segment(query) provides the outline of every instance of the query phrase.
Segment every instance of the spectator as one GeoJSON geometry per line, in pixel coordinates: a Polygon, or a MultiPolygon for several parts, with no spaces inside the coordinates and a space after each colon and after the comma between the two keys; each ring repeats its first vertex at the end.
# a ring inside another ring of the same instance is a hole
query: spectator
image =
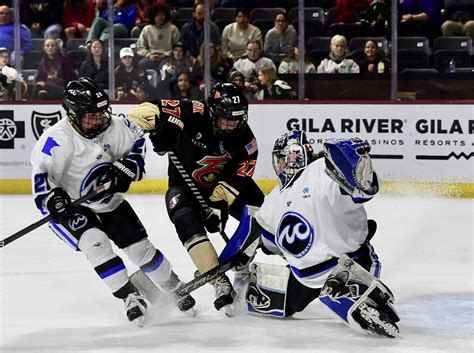
{"type": "Polygon", "coordinates": [[[13,68],[8,65],[10,56],[7,48],[3,47],[0,50],[0,101],[7,101],[15,99],[15,91],[16,81],[21,81],[21,91],[22,95],[26,94],[28,87],[26,83],[23,80],[20,74],[13,68]]]}
{"type": "Polygon", "coordinates": [[[336,3],[337,12],[336,13],[336,21],[340,23],[357,23],[360,19],[360,13],[369,6],[371,0],[337,0],[336,3]]]}
{"type": "Polygon", "coordinates": [[[386,0],[374,0],[367,8],[361,11],[360,16],[360,22],[367,30],[368,35],[373,37],[378,36],[387,36],[389,31],[389,27],[391,12],[390,6],[386,0]]]}
{"type": "Polygon", "coordinates": [[[62,99],[65,85],[70,81],[76,79],[72,64],[69,59],[60,52],[58,41],[60,39],[52,38],[46,38],[44,41],[44,54],[39,63],[37,71],[36,84],[32,93],[32,99],[46,100],[49,99],[62,99]]]}
{"type": "Polygon", "coordinates": [[[444,16],[445,22],[441,25],[442,35],[445,36],[470,36],[474,42],[474,2],[471,0],[444,0],[444,7],[446,11],[444,16]]]}
{"type": "Polygon", "coordinates": [[[45,37],[43,38],[50,37],[59,38],[63,30],[63,6],[61,2],[56,0],[48,1],[50,0],[23,0],[20,5],[20,21],[28,27],[31,32],[31,36],[36,38],[45,37]]]}
{"type": "Polygon", "coordinates": [[[441,35],[441,11],[443,4],[443,0],[405,0],[401,3],[400,8],[401,19],[398,28],[398,36],[422,36],[427,37],[432,45],[435,38],[441,35]]]}
{"type": "Polygon", "coordinates": [[[67,39],[75,38],[78,37],[82,38],[86,38],[87,35],[95,16],[95,6],[93,0],[66,0],[64,3],[64,19],[63,21],[65,30],[64,31],[67,39]]]}
{"type": "Polygon", "coordinates": [[[217,0],[216,3],[216,7],[226,7],[231,8],[244,7],[250,9],[254,8],[256,5],[257,0],[217,0]]]}
{"type": "Polygon", "coordinates": [[[317,73],[359,73],[360,69],[358,65],[351,59],[347,59],[347,42],[345,37],[341,35],[334,35],[331,40],[329,57],[322,60],[320,64],[317,69],[317,73]]]}
{"type": "Polygon", "coordinates": [[[250,18],[249,9],[239,8],[236,12],[236,21],[226,26],[223,31],[222,36],[222,51],[225,57],[230,59],[236,62],[243,54],[244,56],[247,43],[251,40],[258,41],[261,49],[263,47],[262,36],[260,29],[249,23],[250,18]]]}
{"type": "Polygon", "coordinates": [[[121,48],[119,55],[120,57],[120,63],[115,70],[116,99],[121,100],[137,99],[137,87],[141,84],[145,83],[148,84],[148,79],[145,70],[137,66],[136,62],[134,59],[134,53],[132,49],[128,47],[121,48]]]}
{"type": "Polygon", "coordinates": [[[246,87],[246,84],[244,75],[240,72],[236,70],[232,70],[229,74],[228,78],[228,82],[232,82],[239,86],[246,98],[249,100],[257,99],[257,95],[259,88],[258,84],[253,84],[253,87],[246,87]]]}
{"type": "MultiPolygon", "coordinates": [[[[133,0],[117,0],[114,5],[113,14],[113,30],[114,38],[125,38],[129,36],[129,33],[134,25],[136,16],[136,6],[133,2],[133,0]]],[[[86,41],[87,46],[89,46],[92,39],[97,38],[101,39],[105,43],[109,39],[108,16],[108,9],[106,8],[100,17],[95,17],[90,28],[86,41]]]]}
{"type": "MultiPolygon", "coordinates": [[[[211,80],[212,78],[211,86],[213,86],[217,83],[225,83],[230,69],[228,62],[225,59],[219,49],[215,47],[214,43],[211,42],[209,45],[209,49],[211,65],[211,80]]],[[[192,72],[195,80],[201,83],[204,79],[205,50],[204,42],[202,45],[201,43],[200,53],[197,58],[194,64],[192,72]]],[[[204,86],[203,84],[199,87],[203,92],[204,86]]]]}
{"type": "Polygon", "coordinates": [[[192,100],[203,100],[203,95],[195,84],[190,81],[189,73],[183,72],[178,75],[177,81],[174,86],[172,99],[177,99],[181,100],[185,99],[192,100]]]}
{"type": "Polygon", "coordinates": [[[233,68],[239,71],[244,75],[246,82],[255,83],[257,78],[257,74],[258,70],[265,66],[271,66],[276,69],[275,65],[271,59],[262,56],[261,45],[259,41],[255,40],[250,40],[246,47],[246,56],[242,57],[234,63],[233,68]]]}
{"type": "MultiPolygon", "coordinates": [[[[12,14],[8,6],[0,6],[0,41],[1,45],[7,49],[11,54],[10,62],[13,66],[15,64],[15,60],[14,43],[14,39],[15,27],[12,21],[12,14]]],[[[20,53],[19,57],[21,58],[21,55],[33,49],[32,42],[30,32],[25,25],[21,24],[20,29],[20,53]]]]}
{"type": "MultiPolygon", "coordinates": [[[[183,72],[191,72],[193,69],[193,65],[192,61],[189,57],[185,55],[186,50],[184,45],[182,42],[178,42],[173,45],[172,53],[170,57],[167,62],[175,67],[176,71],[176,77],[183,72]]],[[[160,69],[161,71],[161,66],[160,69]]]]}
{"type": "Polygon", "coordinates": [[[143,28],[150,23],[148,16],[149,11],[155,0],[136,0],[137,13],[135,21],[135,25],[132,30],[130,34],[131,38],[138,38],[143,28]]]}
{"type": "Polygon", "coordinates": [[[96,38],[92,40],[89,50],[87,59],[81,65],[79,71],[80,77],[88,77],[94,80],[100,88],[104,89],[108,89],[108,58],[104,55],[103,44],[101,40],[96,38]]]}
{"type": "Polygon", "coordinates": [[[139,102],[143,102],[153,100],[153,87],[149,84],[146,82],[141,82],[143,83],[139,83],[135,91],[136,97],[136,98],[139,102]]]}
{"type": "Polygon", "coordinates": [[[171,14],[169,7],[157,5],[153,5],[150,9],[148,14],[151,24],[144,27],[137,41],[137,52],[142,58],[138,64],[144,69],[153,69],[159,72],[160,68],[160,62],[166,57],[170,55],[173,45],[179,41],[179,29],[170,22],[171,14]]]}
{"type": "Polygon", "coordinates": [[[385,73],[390,71],[390,62],[386,59],[384,51],[380,51],[376,41],[372,40],[368,40],[365,44],[364,49],[365,57],[361,60],[358,63],[361,73],[385,73]],[[380,68],[379,63],[384,63],[380,68]]]}
{"type": "Polygon", "coordinates": [[[288,16],[286,12],[278,11],[275,17],[275,26],[267,32],[265,38],[264,53],[277,65],[290,53],[292,49],[298,45],[297,33],[293,26],[288,24],[288,16]]]}
{"type": "MultiPolygon", "coordinates": [[[[204,32],[203,28],[204,16],[204,5],[201,3],[195,3],[192,14],[193,18],[190,22],[184,24],[181,28],[181,34],[180,41],[183,42],[188,51],[188,54],[195,59],[199,54],[201,45],[204,40],[204,32]]],[[[211,42],[215,43],[219,48],[221,45],[221,41],[219,29],[215,23],[211,21],[210,24],[210,36],[211,42]]]]}
{"type": "Polygon", "coordinates": [[[258,72],[258,79],[262,88],[258,95],[258,99],[288,100],[292,100],[297,99],[297,93],[284,81],[278,79],[277,76],[276,71],[274,67],[269,66],[262,68],[258,72]]]}
{"type": "MultiPolygon", "coordinates": [[[[296,73],[300,72],[299,71],[299,65],[298,48],[294,47],[284,59],[281,63],[278,68],[278,74],[296,73]]],[[[307,48],[305,44],[304,67],[304,73],[316,73],[316,69],[307,52],[307,48]]]]}

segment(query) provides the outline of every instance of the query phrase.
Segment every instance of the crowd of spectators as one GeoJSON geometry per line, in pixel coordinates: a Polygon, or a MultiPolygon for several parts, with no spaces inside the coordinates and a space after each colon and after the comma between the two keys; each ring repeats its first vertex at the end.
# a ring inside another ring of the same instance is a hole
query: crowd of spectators
{"type": "MultiPolygon", "coordinates": [[[[114,38],[131,40],[112,51],[116,59],[115,78],[115,99],[119,100],[164,98],[177,99],[201,99],[204,94],[204,60],[209,53],[211,65],[211,82],[234,82],[241,86],[248,99],[297,99],[293,88],[276,75],[298,74],[299,67],[297,22],[290,15],[290,9],[297,5],[298,1],[224,1],[210,1],[214,8],[235,8],[232,18],[214,18],[210,23],[210,43],[204,43],[204,6],[201,1],[145,0],[115,0],[112,13],[114,38]],[[251,9],[268,7],[268,19],[274,26],[259,26],[251,9]],[[188,22],[174,22],[174,14],[183,8],[189,8],[188,22]]],[[[102,88],[109,88],[108,48],[109,28],[108,24],[109,10],[105,0],[23,0],[20,9],[20,52],[14,53],[14,30],[11,1],[0,0],[0,100],[14,99],[14,81],[21,81],[22,93],[31,99],[59,99],[66,82],[79,76],[92,77],[102,88]],[[17,59],[23,69],[36,70],[35,81],[27,85],[13,67],[17,59]],[[79,41],[79,45],[72,46],[73,41],[79,41]],[[31,60],[36,55],[39,60],[31,60]]],[[[328,38],[326,47],[312,48],[310,38],[305,38],[304,69],[305,74],[319,73],[324,74],[379,74],[391,72],[390,52],[376,38],[390,39],[390,0],[325,0],[307,2],[320,4],[326,8],[308,7],[314,11],[313,17],[320,16],[318,10],[324,11],[322,32],[315,37],[328,38]],[[367,37],[358,48],[348,46],[352,37],[367,37]]],[[[472,0],[399,0],[399,36],[425,37],[432,48],[438,37],[465,36],[469,41],[474,40],[474,4],[472,0]]]]}

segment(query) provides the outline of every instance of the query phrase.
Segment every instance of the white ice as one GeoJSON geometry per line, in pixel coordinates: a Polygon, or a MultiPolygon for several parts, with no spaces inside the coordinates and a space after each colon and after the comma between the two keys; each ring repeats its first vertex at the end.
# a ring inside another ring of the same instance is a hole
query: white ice
{"type": "MultiPolygon", "coordinates": [[[[0,249],[0,352],[235,352],[404,352],[474,352],[473,200],[406,197],[390,197],[382,195],[367,204],[369,216],[377,220],[379,227],[373,243],[383,263],[382,279],[394,292],[400,317],[401,339],[387,339],[357,334],[336,319],[317,302],[312,303],[305,311],[290,319],[271,319],[248,315],[230,318],[213,308],[213,290],[208,284],[194,292],[197,303],[198,316],[190,317],[169,308],[158,308],[154,322],[147,327],[138,328],[126,320],[122,303],[113,297],[80,253],[76,253],[54,236],[46,225],[0,249]]],[[[166,214],[163,195],[127,195],[128,199],[141,217],[153,241],[170,259],[176,271],[186,280],[192,279],[194,269],[166,214]]],[[[0,239],[4,238],[41,218],[29,196],[4,196],[0,197],[0,239]]],[[[222,249],[223,241],[217,236],[211,236],[217,248],[222,249]]],[[[227,227],[230,234],[236,225],[234,221],[227,227]]],[[[259,254],[258,260],[265,261],[259,254]]]]}

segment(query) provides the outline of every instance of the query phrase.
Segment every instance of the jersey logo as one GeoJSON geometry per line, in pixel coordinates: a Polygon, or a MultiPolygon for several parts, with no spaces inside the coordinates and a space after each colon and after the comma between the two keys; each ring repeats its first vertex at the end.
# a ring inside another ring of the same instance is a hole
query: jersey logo
{"type": "MultiPolygon", "coordinates": [[[[90,192],[97,189],[99,185],[98,180],[110,169],[111,163],[100,163],[102,164],[95,165],[84,178],[80,186],[80,194],[81,196],[85,195],[90,192]]],[[[91,201],[89,201],[86,203],[98,202],[98,201],[103,203],[110,200],[112,195],[107,193],[101,198],[95,198],[91,201]]]]}
{"type": "Polygon", "coordinates": [[[73,218],[70,219],[68,223],[69,228],[73,231],[76,231],[82,228],[87,225],[88,222],[87,217],[82,214],[78,213],[76,213],[73,218]]]}
{"type": "Polygon", "coordinates": [[[192,174],[193,177],[200,186],[207,189],[211,188],[215,185],[217,181],[217,177],[224,168],[227,161],[227,155],[223,155],[221,156],[206,156],[196,162],[203,167],[194,171],[192,174]]]}
{"type": "Polygon", "coordinates": [[[41,152],[45,153],[47,155],[52,156],[51,152],[52,148],[59,146],[60,146],[52,137],[48,137],[43,147],[41,152]]]}
{"type": "Polygon", "coordinates": [[[295,212],[286,212],[283,216],[277,229],[277,243],[280,248],[298,258],[300,258],[307,254],[314,242],[314,232],[309,222],[301,215],[295,212]]]}

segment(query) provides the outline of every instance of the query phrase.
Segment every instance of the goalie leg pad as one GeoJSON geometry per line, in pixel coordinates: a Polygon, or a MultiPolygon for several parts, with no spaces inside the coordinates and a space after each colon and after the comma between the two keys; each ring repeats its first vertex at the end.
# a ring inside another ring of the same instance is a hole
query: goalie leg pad
{"type": "Polygon", "coordinates": [[[330,275],[323,288],[319,298],[321,302],[353,329],[361,333],[377,334],[389,337],[399,337],[399,332],[398,327],[395,323],[400,320],[393,306],[394,298],[392,293],[387,286],[373,276],[353,260],[346,255],[342,255],[337,265],[330,275]]]}
{"type": "Polygon", "coordinates": [[[285,317],[286,298],[288,281],[290,274],[290,269],[285,266],[260,263],[251,263],[250,268],[250,280],[246,295],[247,307],[248,311],[258,314],[268,316],[285,317]]]}

